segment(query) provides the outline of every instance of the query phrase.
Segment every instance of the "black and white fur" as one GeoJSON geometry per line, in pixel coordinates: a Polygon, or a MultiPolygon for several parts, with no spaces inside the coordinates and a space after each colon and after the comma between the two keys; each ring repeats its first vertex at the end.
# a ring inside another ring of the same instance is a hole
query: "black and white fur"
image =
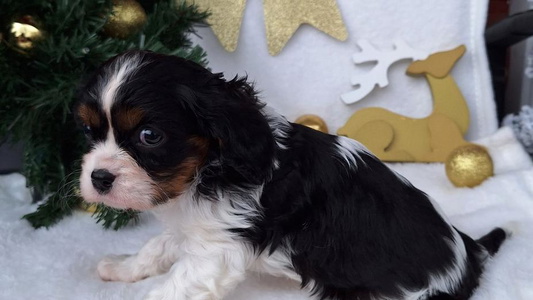
{"type": "Polygon", "coordinates": [[[428,196],[383,164],[356,141],[343,137],[324,134],[288,121],[258,101],[253,88],[242,79],[226,80],[198,65],[180,58],[139,51],[131,51],[107,61],[81,89],[80,100],[74,110],[91,143],[91,150],[84,158],[80,189],[87,202],[101,202],[113,207],[152,210],[166,226],[166,231],[152,239],[134,256],[107,256],[98,265],[98,273],[103,280],[132,282],[168,272],[165,282],[147,295],[145,299],[221,299],[252,271],[290,278],[300,282],[316,299],[467,299],[476,288],[485,263],[498,249],[507,234],[497,228],[477,242],[455,229],[428,196]]]}

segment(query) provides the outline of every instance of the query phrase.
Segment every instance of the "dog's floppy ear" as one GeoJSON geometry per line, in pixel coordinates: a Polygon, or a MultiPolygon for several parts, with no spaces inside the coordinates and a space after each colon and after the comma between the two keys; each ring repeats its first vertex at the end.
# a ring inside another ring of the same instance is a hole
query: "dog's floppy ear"
{"type": "Polygon", "coordinates": [[[206,82],[207,88],[196,90],[197,100],[197,109],[202,112],[198,119],[204,123],[200,125],[212,141],[217,144],[221,170],[225,177],[231,177],[230,181],[244,182],[252,184],[261,184],[271,174],[275,148],[275,142],[268,122],[261,111],[263,105],[258,100],[252,86],[246,82],[246,78],[235,78],[229,81],[225,81],[220,74],[213,74],[212,78],[206,82]]]}

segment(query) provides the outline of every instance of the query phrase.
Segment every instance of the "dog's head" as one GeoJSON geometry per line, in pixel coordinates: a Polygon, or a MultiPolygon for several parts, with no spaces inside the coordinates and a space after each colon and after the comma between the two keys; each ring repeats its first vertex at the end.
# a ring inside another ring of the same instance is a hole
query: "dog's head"
{"type": "Polygon", "coordinates": [[[271,131],[251,86],[241,79],[224,80],[221,74],[214,74],[199,65],[181,58],[142,51],[130,51],[116,57],[103,64],[80,90],[78,103],[73,108],[78,123],[84,131],[92,148],[83,158],[80,186],[82,196],[88,202],[100,202],[112,207],[145,210],[175,198],[188,190],[195,177],[202,181],[202,173],[206,173],[206,181],[222,181],[253,185],[262,183],[270,171],[274,149],[274,142],[271,131]]]}

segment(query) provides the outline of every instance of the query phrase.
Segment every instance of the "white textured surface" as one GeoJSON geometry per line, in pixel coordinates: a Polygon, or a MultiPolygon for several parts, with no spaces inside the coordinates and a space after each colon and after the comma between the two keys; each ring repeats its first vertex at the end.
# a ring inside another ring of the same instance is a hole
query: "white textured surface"
{"type": "MultiPolygon", "coordinates": [[[[44,229],[34,230],[26,221],[19,219],[22,215],[33,211],[37,206],[30,204],[30,196],[25,187],[25,178],[18,174],[0,177],[0,299],[32,299],[74,300],[97,299],[139,299],[158,282],[164,279],[164,275],[134,283],[103,282],[98,278],[95,268],[100,258],[108,254],[134,253],[151,237],[161,231],[161,227],[151,215],[144,214],[139,225],[116,231],[104,231],[87,213],[77,212],[48,230],[44,229]]],[[[525,153],[506,130],[501,130],[485,143],[491,152],[506,151],[505,159],[494,158],[500,165],[496,175],[475,188],[456,188],[446,179],[443,164],[392,164],[393,168],[435,199],[454,225],[476,239],[494,227],[512,224],[517,231],[513,237],[505,243],[492,262],[488,265],[479,289],[472,300],[533,300],[533,255],[533,168],[525,153]]],[[[266,300],[309,299],[304,292],[300,291],[296,283],[283,279],[251,275],[227,300],[266,300]]]]}
{"type": "Polygon", "coordinates": [[[487,0],[466,1],[462,0],[433,1],[421,0],[336,0],[349,34],[345,42],[339,41],[308,25],[301,26],[277,57],[268,55],[262,0],[248,0],[246,6],[237,51],[230,53],[225,51],[209,28],[202,28],[198,31],[202,39],[196,39],[208,53],[209,66],[216,72],[224,72],[227,78],[247,74],[251,80],[255,81],[264,101],[270,104],[292,121],[306,113],[317,114],[324,118],[332,133],[341,127],[356,110],[371,106],[380,106],[410,117],[425,117],[432,111],[430,91],[424,79],[405,76],[407,61],[394,64],[389,71],[389,86],[375,91],[357,103],[348,106],[340,100],[340,95],[353,90],[350,81],[354,74],[364,75],[369,68],[357,66],[352,62],[352,55],[359,50],[356,45],[357,40],[365,39],[380,49],[390,49],[395,39],[402,39],[413,48],[431,52],[444,51],[465,43],[468,51],[452,71],[470,107],[472,123],[467,137],[472,140],[494,133],[497,127],[496,115],[483,38],[483,33],[486,20],[487,0]]]}

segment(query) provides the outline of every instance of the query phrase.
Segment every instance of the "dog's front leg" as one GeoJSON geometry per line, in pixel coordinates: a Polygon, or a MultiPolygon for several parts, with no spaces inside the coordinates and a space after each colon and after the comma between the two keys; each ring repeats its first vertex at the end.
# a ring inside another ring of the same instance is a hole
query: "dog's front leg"
{"type": "Polygon", "coordinates": [[[244,280],[247,266],[245,255],[238,249],[211,249],[207,252],[205,248],[199,251],[187,251],[187,254],[182,255],[172,267],[167,278],[162,285],[152,291],[146,296],[145,300],[217,300],[221,299],[240,282],[244,280]]]}
{"type": "Polygon", "coordinates": [[[167,272],[176,260],[179,254],[177,250],[181,239],[170,233],[166,232],[153,238],[147,242],[137,254],[133,255],[111,255],[104,258],[98,263],[97,270],[99,275],[103,280],[110,281],[134,282],[152,276],[158,275],[167,272]]]}

